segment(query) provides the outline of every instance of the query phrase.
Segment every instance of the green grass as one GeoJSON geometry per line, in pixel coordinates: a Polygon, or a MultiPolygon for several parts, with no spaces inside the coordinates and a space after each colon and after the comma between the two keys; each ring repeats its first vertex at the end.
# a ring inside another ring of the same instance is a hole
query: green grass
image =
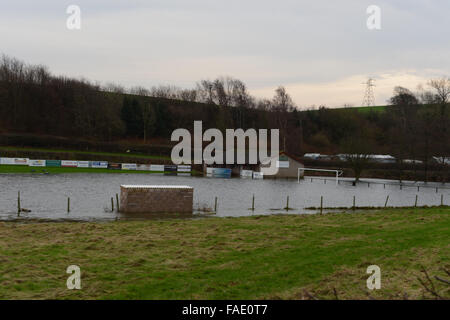
{"type": "Polygon", "coordinates": [[[162,173],[164,172],[143,171],[133,170],[120,170],[96,168],[84,168],[62,167],[33,167],[17,165],[0,165],[0,173],[10,173],[8,174],[17,173],[27,173],[40,174],[47,173],[51,174],[74,173],[139,173],[143,174],[162,173]]]}
{"type": "Polygon", "coordinates": [[[360,107],[356,107],[354,108],[360,112],[365,113],[367,113],[372,111],[377,112],[384,112],[390,107],[388,106],[362,106],[360,107]]]}
{"type": "MultiPolygon", "coordinates": [[[[339,299],[367,299],[369,294],[373,298],[402,299],[406,295],[411,299],[434,298],[419,284],[418,277],[425,279],[420,267],[425,266],[430,276],[448,277],[440,268],[450,269],[450,209],[392,209],[353,214],[335,214],[299,216],[279,216],[138,221],[121,221],[106,223],[28,223],[6,222],[0,223],[0,298],[5,299],[263,299],[301,299],[312,295],[320,299],[334,299],[336,290],[339,299]],[[366,287],[366,267],[374,264],[381,266],[383,289],[369,293],[366,287]],[[66,268],[73,264],[80,266],[82,275],[82,289],[77,291],[66,290],[66,268]]],[[[444,297],[450,297],[449,285],[433,281],[437,292],[444,297]]]]}
{"type": "Polygon", "coordinates": [[[26,148],[6,146],[0,147],[0,152],[3,151],[33,152],[52,153],[68,153],[80,155],[84,155],[105,156],[109,157],[110,156],[115,156],[135,158],[149,159],[153,159],[153,160],[157,159],[170,160],[170,157],[164,156],[160,156],[148,155],[136,153],[120,153],[102,152],[84,151],[72,150],[56,149],[34,148],[26,148]]]}
{"type": "MultiPolygon", "coordinates": [[[[160,174],[165,172],[159,171],[151,171],[129,170],[104,169],[100,168],[84,168],[62,167],[32,167],[20,165],[0,165],[0,174],[22,174],[26,173],[37,174],[42,174],[46,173],[51,174],[76,173],[102,173],[117,174],[121,173],[136,174],[160,174]]],[[[195,170],[191,171],[191,175],[201,175],[201,172],[195,170]]]]}

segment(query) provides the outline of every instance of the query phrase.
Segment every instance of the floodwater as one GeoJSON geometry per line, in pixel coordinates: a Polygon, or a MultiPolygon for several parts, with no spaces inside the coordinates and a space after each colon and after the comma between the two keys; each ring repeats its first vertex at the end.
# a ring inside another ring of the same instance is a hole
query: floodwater
{"type": "Polygon", "coordinates": [[[407,182],[400,188],[397,181],[367,179],[356,187],[343,179],[338,186],[333,179],[327,180],[306,178],[299,183],[293,180],[272,180],[222,179],[157,175],[153,174],[72,174],[49,175],[31,174],[0,174],[0,220],[8,220],[17,219],[17,198],[19,190],[21,197],[21,207],[32,211],[28,213],[21,213],[20,219],[71,220],[95,221],[133,218],[137,216],[111,212],[111,198],[120,192],[120,184],[175,185],[186,185],[194,187],[194,208],[214,208],[216,196],[218,200],[217,216],[247,216],[251,215],[287,213],[284,209],[289,195],[289,214],[316,213],[305,209],[309,207],[319,207],[321,196],[323,196],[323,207],[352,207],[354,195],[358,206],[384,206],[387,196],[389,196],[388,206],[414,206],[418,194],[418,206],[432,206],[441,204],[441,194],[446,205],[450,205],[450,185],[407,182]],[[255,211],[251,210],[253,194],[255,197],[255,211]],[[70,196],[70,213],[67,213],[67,200],[70,196]]]}

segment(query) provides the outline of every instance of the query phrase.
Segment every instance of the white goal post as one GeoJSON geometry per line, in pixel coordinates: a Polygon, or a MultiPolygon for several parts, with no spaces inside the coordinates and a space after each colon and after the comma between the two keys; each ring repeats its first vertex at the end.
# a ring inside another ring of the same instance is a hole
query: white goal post
{"type": "Polygon", "coordinates": [[[298,168],[298,183],[300,183],[300,171],[312,171],[327,172],[331,172],[335,173],[336,177],[336,185],[338,185],[339,181],[339,175],[340,177],[343,173],[343,171],[341,170],[320,169],[307,168],[298,168]]]}

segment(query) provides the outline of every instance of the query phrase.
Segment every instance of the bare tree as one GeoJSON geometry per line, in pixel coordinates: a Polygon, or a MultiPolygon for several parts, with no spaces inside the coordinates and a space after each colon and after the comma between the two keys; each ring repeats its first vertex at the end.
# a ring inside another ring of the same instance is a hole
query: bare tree
{"type": "Polygon", "coordinates": [[[238,107],[242,107],[246,108],[251,106],[252,100],[253,100],[249,93],[248,93],[246,85],[241,81],[236,79],[231,79],[231,85],[230,83],[231,90],[230,94],[231,96],[231,100],[233,105],[238,107]]]}
{"type": "Polygon", "coordinates": [[[201,80],[197,85],[197,93],[198,91],[200,101],[206,103],[210,104],[214,104],[214,84],[212,81],[208,80],[201,80]]]}
{"type": "Polygon", "coordinates": [[[102,88],[103,91],[116,93],[120,93],[122,94],[126,92],[126,90],[122,85],[110,82],[111,83],[108,83],[104,86],[102,88]]]}
{"type": "Polygon", "coordinates": [[[285,88],[281,86],[276,89],[274,98],[273,99],[273,105],[275,110],[284,111],[292,111],[294,108],[294,104],[290,96],[287,92],[285,88]]]}
{"type": "Polygon", "coordinates": [[[294,104],[290,96],[284,87],[281,86],[276,89],[274,97],[272,101],[272,110],[274,111],[275,115],[276,122],[282,136],[283,150],[286,150],[287,139],[287,135],[289,116],[290,111],[294,110],[294,104]]]}
{"type": "Polygon", "coordinates": [[[369,138],[367,132],[362,128],[360,128],[359,132],[356,132],[352,135],[341,141],[341,148],[346,152],[345,159],[354,172],[355,177],[354,184],[358,183],[363,172],[367,167],[370,160],[371,147],[369,142],[369,138]]]}
{"type": "Polygon", "coordinates": [[[227,107],[229,106],[230,98],[228,94],[225,90],[225,82],[223,79],[217,78],[213,83],[214,96],[216,99],[216,104],[221,105],[219,106],[227,107]]]}
{"type": "Polygon", "coordinates": [[[135,86],[137,87],[133,87],[128,91],[132,94],[142,96],[150,96],[150,94],[151,94],[149,90],[141,86],[135,86]]]}
{"type": "Polygon", "coordinates": [[[176,99],[180,90],[178,87],[169,85],[161,85],[157,87],[152,87],[150,91],[150,95],[154,97],[161,98],[172,99],[176,99]]]}
{"type": "Polygon", "coordinates": [[[449,102],[450,96],[450,78],[446,78],[442,77],[444,78],[430,80],[429,85],[432,88],[436,91],[436,95],[438,98],[440,103],[442,104],[446,104],[449,102]]]}
{"type": "Polygon", "coordinates": [[[196,89],[183,89],[178,92],[178,96],[177,97],[179,100],[191,102],[196,102],[198,98],[198,93],[196,89]]]}
{"type": "MultiPolygon", "coordinates": [[[[450,145],[448,141],[450,140],[450,118],[448,114],[448,106],[450,102],[450,78],[442,78],[438,79],[434,79],[429,82],[429,86],[434,89],[435,93],[436,99],[439,105],[439,119],[433,131],[434,138],[432,142],[436,143],[436,150],[439,154],[439,156],[446,157],[450,155],[450,145]]],[[[445,166],[441,166],[441,178],[444,183],[447,179],[448,171],[448,167],[444,165],[445,166]]]]}
{"type": "Polygon", "coordinates": [[[256,102],[256,108],[259,110],[265,111],[269,111],[272,107],[272,101],[268,99],[261,99],[256,102]]]}

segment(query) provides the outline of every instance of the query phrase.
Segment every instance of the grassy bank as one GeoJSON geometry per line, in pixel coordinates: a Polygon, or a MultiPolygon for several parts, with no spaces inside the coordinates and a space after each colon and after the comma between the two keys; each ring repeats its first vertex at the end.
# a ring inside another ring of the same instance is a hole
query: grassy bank
{"type": "Polygon", "coordinates": [[[365,299],[369,297],[391,299],[410,299],[435,298],[420,283],[418,279],[427,282],[422,265],[433,282],[436,294],[450,298],[450,286],[432,277],[450,278],[441,268],[450,269],[450,209],[435,208],[431,209],[393,209],[356,214],[334,214],[303,216],[280,216],[179,220],[135,221],[103,223],[0,223],[0,298],[56,298],[190,299],[299,299],[315,297],[321,299],[365,299]],[[382,290],[369,292],[366,287],[366,268],[374,264],[380,266],[382,274],[382,290]],[[73,264],[80,266],[82,274],[82,289],[78,291],[66,290],[66,268],[73,264]]]}
{"type": "MultiPolygon", "coordinates": [[[[135,174],[161,174],[165,172],[153,171],[125,170],[106,169],[88,168],[57,167],[33,167],[17,165],[0,165],[0,174],[17,174],[21,173],[42,174],[51,174],[74,173],[99,173],[118,174],[122,173],[135,174]]],[[[190,173],[193,175],[201,175],[201,172],[194,170],[190,173]]]]}
{"type": "Polygon", "coordinates": [[[108,156],[136,157],[146,159],[170,159],[170,157],[156,156],[147,155],[132,153],[121,153],[103,152],[85,151],[73,150],[57,149],[35,148],[27,148],[17,147],[1,146],[0,151],[6,151],[27,152],[31,152],[54,153],[72,153],[85,155],[108,156]]]}
{"type": "Polygon", "coordinates": [[[108,169],[86,168],[58,167],[33,167],[17,165],[0,165],[0,173],[28,173],[39,174],[48,173],[52,174],[71,173],[148,173],[163,173],[161,172],[144,171],[132,170],[118,170],[108,169]]]}
{"type": "Polygon", "coordinates": [[[136,161],[141,163],[152,162],[162,162],[171,160],[170,156],[151,155],[139,153],[121,153],[105,152],[83,151],[76,150],[56,149],[22,147],[6,146],[0,146],[0,155],[7,157],[27,157],[35,159],[41,159],[72,160],[87,160],[119,162],[131,162],[136,161]]]}

